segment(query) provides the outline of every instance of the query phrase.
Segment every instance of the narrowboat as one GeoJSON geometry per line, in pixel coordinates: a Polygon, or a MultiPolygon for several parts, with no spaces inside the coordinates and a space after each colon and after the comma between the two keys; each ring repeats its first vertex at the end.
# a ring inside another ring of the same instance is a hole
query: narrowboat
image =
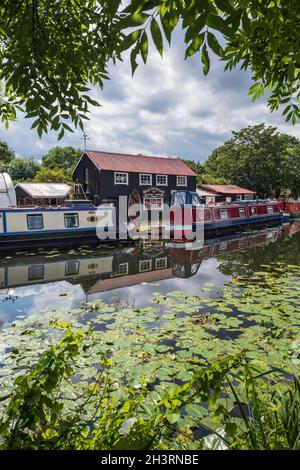
{"type": "Polygon", "coordinates": [[[243,228],[280,224],[289,220],[289,214],[281,212],[278,202],[245,201],[231,204],[223,204],[211,206],[203,206],[198,193],[187,191],[174,191],[172,195],[170,217],[170,223],[165,228],[170,231],[171,237],[178,238],[182,235],[190,238],[193,233],[201,226],[203,226],[206,237],[213,236],[219,234],[236,232],[243,228]]]}
{"type": "Polygon", "coordinates": [[[115,208],[110,205],[95,207],[90,201],[84,200],[65,201],[65,205],[61,206],[16,206],[16,196],[13,184],[7,172],[0,175],[0,250],[7,249],[11,249],[16,247],[33,246],[37,244],[60,246],[77,242],[81,243],[89,241],[98,241],[96,229],[100,227],[103,220],[103,231],[107,230],[114,229],[115,223],[115,208]]]}
{"type": "Polygon", "coordinates": [[[293,218],[300,217],[300,201],[287,201],[285,205],[285,212],[289,213],[291,218],[293,218]]]}

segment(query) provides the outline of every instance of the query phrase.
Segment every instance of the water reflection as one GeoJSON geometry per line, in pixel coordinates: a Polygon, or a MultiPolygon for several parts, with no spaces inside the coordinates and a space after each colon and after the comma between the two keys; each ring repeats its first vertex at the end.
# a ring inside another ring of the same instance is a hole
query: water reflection
{"type": "Polygon", "coordinates": [[[40,249],[36,252],[20,252],[12,256],[6,256],[0,263],[0,324],[33,313],[42,312],[50,308],[74,308],[90,296],[105,295],[112,291],[129,294],[135,297],[137,303],[143,302],[145,292],[169,289],[183,289],[190,293],[195,293],[201,283],[213,281],[216,286],[222,286],[229,276],[240,274],[250,274],[262,264],[275,260],[290,263],[300,262],[300,222],[291,225],[271,228],[262,231],[246,233],[206,241],[204,247],[200,248],[163,242],[142,242],[130,245],[110,246],[93,248],[84,246],[76,250],[62,251],[56,250],[48,251],[40,249]]]}

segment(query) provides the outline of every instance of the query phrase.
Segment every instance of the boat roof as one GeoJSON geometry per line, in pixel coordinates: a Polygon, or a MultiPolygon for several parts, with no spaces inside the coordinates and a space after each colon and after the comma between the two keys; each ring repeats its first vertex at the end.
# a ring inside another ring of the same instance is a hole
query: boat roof
{"type": "Polygon", "coordinates": [[[197,186],[199,190],[203,190],[213,191],[214,193],[229,194],[255,194],[255,192],[250,190],[236,185],[216,184],[201,184],[197,186]]]}
{"type": "Polygon", "coordinates": [[[71,186],[64,183],[28,183],[18,183],[14,188],[20,188],[27,192],[31,197],[36,198],[62,198],[67,196],[71,190],[71,186]]]}

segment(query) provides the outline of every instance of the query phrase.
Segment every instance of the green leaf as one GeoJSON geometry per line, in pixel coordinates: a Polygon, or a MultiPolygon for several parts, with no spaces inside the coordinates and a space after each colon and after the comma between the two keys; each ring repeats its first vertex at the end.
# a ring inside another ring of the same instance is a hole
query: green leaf
{"type": "Polygon", "coordinates": [[[224,53],[223,50],[218,41],[216,37],[210,32],[208,32],[207,38],[208,44],[212,51],[217,55],[221,57],[225,54],[224,53]]]}
{"type": "Polygon", "coordinates": [[[117,25],[120,31],[124,29],[126,29],[130,27],[142,26],[149,17],[149,14],[142,13],[138,12],[135,12],[135,13],[131,15],[127,15],[127,16],[121,19],[117,25]]]}
{"type": "Polygon", "coordinates": [[[155,18],[153,18],[150,27],[151,33],[153,41],[157,49],[161,56],[163,56],[163,40],[160,28],[155,18]]]}
{"type": "Polygon", "coordinates": [[[142,30],[135,30],[125,37],[121,44],[119,48],[119,52],[122,52],[129,49],[139,38],[141,34],[142,30]]]}
{"type": "Polygon", "coordinates": [[[171,424],[175,424],[180,418],[180,414],[178,413],[168,413],[166,416],[169,423],[171,424]]]}
{"type": "Polygon", "coordinates": [[[207,75],[210,69],[210,61],[208,53],[206,44],[204,44],[202,50],[201,57],[201,61],[203,65],[203,71],[204,75],[207,75]]]}
{"type": "Polygon", "coordinates": [[[195,36],[192,42],[186,50],[185,58],[189,57],[193,55],[197,52],[198,52],[203,43],[205,36],[205,35],[203,32],[202,34],[195,36]]]}
{"type": "Polygon", "coordinates": [[[148,43],[148,39],[146,31],[144,31],[142,35],[140,43],[140,47],[142,58],[145,64],[147,62],[148,52],[148,47],[149,47],[148,43]]]}
{"type": "Polygon", "coordinates": [[[137,44],[137,46],[133,49],[132,50],[130,56],[131,68],[132,72],[132,76],[134,75],[135,71],[138,66],[138,64],[136,60],[137,55],[139,50],[138,48],[139,44],[137,44]]]}

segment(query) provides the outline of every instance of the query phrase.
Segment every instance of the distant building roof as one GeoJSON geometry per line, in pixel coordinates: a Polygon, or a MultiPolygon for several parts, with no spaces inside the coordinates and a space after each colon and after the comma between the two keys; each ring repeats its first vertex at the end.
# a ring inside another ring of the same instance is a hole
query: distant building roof
{"type": "Polygon", "coordinates": [[[197,186],[197,189],[202,190],[206,190],[221,194],[255,194],[255,192],[245,188],[240,187],[236,185],[214,184],[202,184],[197,186]]]}
{"type": "Polygon", "coordinates": [[[143,282],[154,282],[172,278],[173,276],[171,268],[166,268],[160,270],[134,274],[130,275],[100,280],[96,282],[94,286],[88,291],[88,294],[93,294],[116,289],[133,286],[140,284],[143,282]]]}
{"type": "Polygon", "coordinates": [[[18,183],[14,189],[20,188],[27,192],[30,197],[35,198],[62,198],[67,197],[72,187],[63,183],[18,183]]]}
{"type": "Polygon", "coordinates": [[[201,196],[216,196],[218,192],[210,190],[203,188],[201,187],[203,186],[198,186],[196,189],[198,194],[201,196]]]}
{"type": "Polygon", "coordinates": [[[141,155],[141,154],[136,155],[116,153],[88,150],[84,153],[87,154],[98,168],[103,170],[120,171],[129,172],[148,173],[172,175],[193,176],[197,175],[180,159],[176,157],[161,157],[141,155]]]}

